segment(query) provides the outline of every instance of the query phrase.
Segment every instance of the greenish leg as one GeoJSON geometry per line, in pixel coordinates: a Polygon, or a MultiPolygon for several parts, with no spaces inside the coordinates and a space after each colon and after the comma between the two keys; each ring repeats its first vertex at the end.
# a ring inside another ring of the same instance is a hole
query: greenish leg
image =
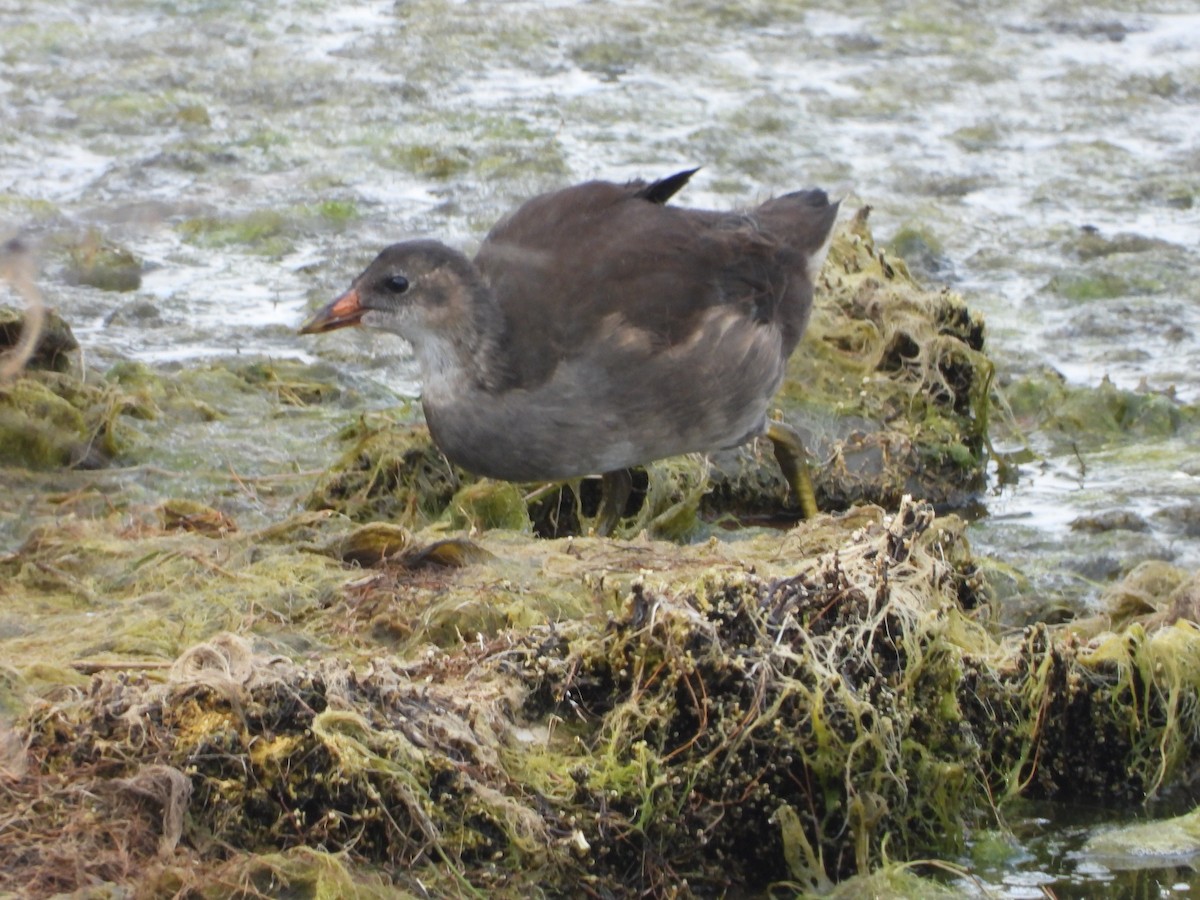
{"type": "Polygon", "coordinates": [[[631,472],[626,468],[602,474],[601,487],[601,503],[598,511],[596,531],[599,536],[609,536],[619,523],[632,490],[633,485],[631,472]]]}
{"type": "Polygon", "coordinates": [[[793,498],[798,505],[804,518],[811,519],[817,515],[818,509],[806,450],[798,433],[786,424],[776,421],[769,421],[766,434],[772,443],[775,457],[790,487],[793,498]]]}

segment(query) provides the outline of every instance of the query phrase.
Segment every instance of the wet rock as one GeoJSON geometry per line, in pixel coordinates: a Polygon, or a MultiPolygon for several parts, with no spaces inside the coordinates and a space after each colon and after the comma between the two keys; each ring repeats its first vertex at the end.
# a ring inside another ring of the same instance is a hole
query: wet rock
{"type": "Polygon", "coordinates": [[[1135,233],[1119,233],[1109,238],[1102,235],[1099,230],[1093,226],[1083,226],[1075,237],[1068,241],[1067,249],[1080,259],[1085,260],[1117,254],[1136,253],[1144,253],[1159,250],[1180,250],[1179,246],[1160,239],[1146,237],[1135,233]]]}
{"type": "MultiPolygon", "coordinates": [[[[54,310],[46,310],[44,315],[37,343],[33,354],[25,365],[30,369],[43,369],[58,372],[67,372],[71,365],[71,353],[79,347],[67,322],[54,310]]],[[[0,355],[18,345],[27,318],[24,313],[10,307],[0,307],[0,355]]]]}
{"type": "Polygon", "coordinates": [[[165,530],[180,530],[213,536],[218,536],[238,530],[236,523],[230,516],[205,504],[196,501],[180,498],[165,500],[158,508],[158,514],[165,530]]]}
{"type": "Polygon", "coordinates": [[[1071,521],[1070,526],[1072,530],[1088,533],[1099,533],[1117,530],[1144,532],[1149,530],[1149,523],[1137,513],[1127,510],[1109,510],[1098,514],[1082,516],[1071,521]]]}
{"type": "Polygon", "coordinates": [[[1200,538],[1200,501],[1187,504],[1171,507],[1158,511],[1154,517],[1156,521],[1161,521],[1181,536],[1189,539],[1200,538]]]}
{"type": "Polygon", "coordinates": [[[142,264],[132,252],[108,240],[97,232],[92,231],[68,250],[68,265],[64,276],[68,283],[91,286],[105,291],[124,292],[133,291],[140,287],[142,270],[142,264]]]}
{"type": "Polygon", "coordinates": [[[1200,409],[1180,403],[1163,394],[1132,391],[1118,388],[1106,377],[1095,387],[1069,385],[1059,373],[1047,369],[1028,373],[1005,387],[1005,394],[1018,425],[1027,432],[1035,430],[1058,451],[1075,452],[1139,440],[1170,437],[1194,426],[1200,416],[1200,409]]]}
{"type": "Polygon", "coordinates": [[[953,274],[953,267],[940,240],[926,228],[913,224],[908,224],[899,229],[893,237],[888,246],[889,251],[903,259],[910,271],[926,280],[945,279],[953,274]]]}
{"type": "Polygon", "coordinates": [[[110,313],[104,320],[106,326],[119,325],[137,325],[141,327],[156,327],[163,324],[162,313],[152,301],[144,299],[138,299],[122,306],[110,313]]]}
{"type": "Polygon", "coordinates": [[[1116,557],[1106,554],[1079,557],[1070,563],[1070,570],[1089,581],[1098,582],[1105,582],[1110,581],[1119,576],[1123,569],[1122,561],[1116,557]]]}
{"type": "Polygon", "coordinates": [[[366,567],[376,565],[409,549],[413,542],[411,533],[405,528],[386,522],[371,522],[354,529],[350,533],[340,536],[322,548],[322,552],[348,563],[366,567]]]}
{"type": "Polygon", "coordinates": [[[1110,869],[1143,869],[1191,864],[1200,856],[1200,809],[1180,816],[1101,830],[1088,839],[1080,854],[1085,859],[1093,861],[1110,869]]]}

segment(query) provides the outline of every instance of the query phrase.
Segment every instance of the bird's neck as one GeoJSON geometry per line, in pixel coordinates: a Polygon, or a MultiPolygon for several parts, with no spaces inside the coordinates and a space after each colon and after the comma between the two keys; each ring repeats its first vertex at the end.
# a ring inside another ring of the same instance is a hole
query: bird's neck
{"type": "Polygon", "coordinates": [[[504,326],[503,315],[488,284],[480,275],[469,284],[469,300],[466,314],[454,329],[426,335],[423,340],[413,342],[414,352],[421,372],[423,396],[431,401],[442,402],[457,400],[476,392],[488,393],[499,389],[505,381],[506,364],[501,354],[504,326]]]}

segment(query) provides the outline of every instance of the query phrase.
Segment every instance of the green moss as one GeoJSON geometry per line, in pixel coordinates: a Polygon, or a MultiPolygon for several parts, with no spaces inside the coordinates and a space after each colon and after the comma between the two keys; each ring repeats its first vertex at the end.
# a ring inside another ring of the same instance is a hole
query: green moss
{"type": "Polygon", "coordinates": [[[466,485],[455,493],[448,505],[449,521],[452,528],[482,531],[498,527],[527,533],[531,526],[525,499],[517,485],[506,482],[485,481],[466,485]]]}
{"type": "Polygon", "coordinates": [[[11,387],[0,389],[0,464],[43,469],[71,464],[81,452],[87,438],[87,428],[82,412],[41,383],[28,379],[20,379],[11,387]]]}
{"type": "Polygon", "coordinates": [[[1055,275],[1047,285],[1050,290],[1066,299],[1078,302],[1113,298],[1124,296],[1134,291],[1134,285],[1126,278],[1116,273],[1099,271],[1092,273],[1075,272],[1055,275]]]}
{"type": "Polygon", "coordinates": [[[267,209],[259,209],[241,216],[228,218],[206,217],[188,219],[178,227],[185,240],[203,247],[240,247],[246,251],[269,256],[281,256],[291,248],[288,220],[278,211],[267,209]]]}
{"type": "Polygon", "coordinates": [[[397,166],[422,177],[443,180],[466,171],[473,163],[472,155],[462,148],[445,148],[422,144],[410,144],[393,147],[388,151],[388,161],[397,166]]]}
{"type": "Polygon", "coordinates": [[[356,203],[348,200],[329,200],[318,203],[316,209],[319,216],[334,225],[342,226],[360,217],[360,213],[356,203]]]}
{"type": "Polygon", "coordinates": [[[1161,394],[1120,389],[1105,377],[1097,387],[1068,385],[1060,375],[1051,371],[1041,371],[1024,376],[1005,387],[1005,396],[1017,421],[1026,433],[1036,432],[1057,447],[1092,449],[1144,440],[1159,440],[1176,435],[1194,426],[1200,416],[1196,408],[1183,405],[1170,397],[1161,394]]]}

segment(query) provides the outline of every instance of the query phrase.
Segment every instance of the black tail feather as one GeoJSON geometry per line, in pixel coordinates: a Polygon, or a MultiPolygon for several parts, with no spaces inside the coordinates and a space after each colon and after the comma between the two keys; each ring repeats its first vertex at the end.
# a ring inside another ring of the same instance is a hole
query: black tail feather
{"type": "Polygon", "coordinates": [[[669,199],[687,184],[691,176],[699,171],[699,167],[688,170],[682,171],[670,176],[654,181],[638,189],[635,196],[660,205],[665,205],[669,199]]]}

